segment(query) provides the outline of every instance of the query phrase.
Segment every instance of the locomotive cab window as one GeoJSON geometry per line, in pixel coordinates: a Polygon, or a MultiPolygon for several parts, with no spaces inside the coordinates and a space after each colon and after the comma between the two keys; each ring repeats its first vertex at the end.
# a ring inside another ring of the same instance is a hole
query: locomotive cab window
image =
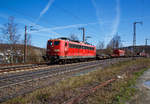
{"type": "Polygon", "coordinates": [[[48,41],[48,45],[52,46],[52,41],[48,41]]]}
{"type": "Polygon", "coordinates": [[[60,41],[56,41],[55,40],[54,45],[59,45],[60,43],[60,41]]]}
{"type": "Polygon", "coordinates": [[[67,43],[65,43],[65,46],[67,46],[67,43]]]}

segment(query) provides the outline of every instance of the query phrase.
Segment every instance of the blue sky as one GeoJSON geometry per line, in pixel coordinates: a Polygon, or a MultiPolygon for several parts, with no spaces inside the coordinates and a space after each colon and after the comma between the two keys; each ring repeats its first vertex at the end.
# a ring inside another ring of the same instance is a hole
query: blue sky
{"type": "Polygon", "coordinates": [[[137,24],[137,45],[141,45],[145,44],[145,38],[150,38],[150,12],[149,14],[150,9],[149,4],[150,6],[150,0],[0,0],[0,27],[8,21],[8,17],[11,16],[15,17],[15,21],[18,25],[19,32],[23,40],[24,32],[24,27],[26,24],[29,28],[32,24],[32,26],[39,31],[28,31],[28,34],[31,34],[32,40],[32,45],[40,47],[46,47],[46,41],[51,38],[66,37],[70,36],[70,34],[76,34],[81,41],[82,39],[82,32],[77,28],[81,27],[85,27],[86,31],[86,36],[91,36],[91,38],[87,40],[92,44],[96,45],[100,41],[104,41],[106,45],[110,40],[118,31],[119,36],[120,35],[124,45],[128,46],[132,44],[133,36],[133,21],[143,21],[143,25],[137,24]]]}

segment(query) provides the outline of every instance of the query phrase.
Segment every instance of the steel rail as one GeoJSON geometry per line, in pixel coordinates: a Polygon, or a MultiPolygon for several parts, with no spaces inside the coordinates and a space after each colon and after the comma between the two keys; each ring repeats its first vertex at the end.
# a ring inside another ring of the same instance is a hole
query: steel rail
{"type": "MultiPolygon", "coordinates": [[[[86,63],[82,63],[84,64],[78,64],[67,66],[61,66],[51,67],[41,68],[41,69],[30,72],[22,73],[24,74],[15,75],[5,76],[3,79],[1,76],[0,81],[8,79],[7,80],[10,78],[13,79],[11,78],[16,78],[17,76],[17,78],[21,77],[25,77],[35,74],[36,75],[41,73],[42,74],[50,72],[56,72],[54,71],[64,70],[64,68],[67,69],[65,68],[69,69],[70,67],[73,68],[83,66],[88,64],[86,63]],[[59,68],[60,67],[62,68],[59,68]]],[[[92,62],[89,64],[93,64],[96,62],[92,62]]]]}
{"type": "Polygon", "coordinates": [[[30,70],[28,68],[32,69],[31,68],[43,67],[46,65],[22,65],[24,66],[20,66],[6,67],[0,68],[0,74],[10,72],[24,70],[30,70]]]}
{"type": "MultiPolygon", "coordinates": [[[[87,66],[87,64],[84,64],[84,65],[79,65],[79,66],[71,66],[71,68],[69,69],[69,68],[66,69],[65,66],[63,70],[62,68],[54,69],[53,70],[42,71],[35,74],[35,73],[32,72],[31,75],[26,74],[23,76],[21,75],[20,76],[15,76],[16,77],[16,79],[15,78],[10,77],[11,79],[8,79],[8,78],[2,79],[0,81],[4,81],[5,82],[5,81],[8,81],[8,80],[11,81],[11,83],[7,83],[8,85],[5,86],[10,86],[15,84],[15,81],[14,80],[17,80],[17,83],[16,84],[18,84],[18,83],[27,82],[31,80],[25,79],[24,78],[27,78],[28,77],[29,78],[29,77],[33,79],[36,79],[36,78],[38,79],[44,76],[47,76],[48,75],[51,76],[50,74],[56,73],[56,75],[60,73],[66,73],[66,72],[70,72],[70,70],[83,69],[83,68],[88,68],[88,67],[91,67],[94,64],[94,65],[97,65],[98,64],[99,65],[99,63],[93,63],[92,64],[90,63],[90,66],[87,66]],[[22,78],[22,79],[19,79],[20,80],[20,82],[18,82],[18,80],[17,80],[18,78],[22,78]],[[22,80],[23,79],[23,80],[22,80]]],[[[3,88],[3,86],[1,86],[0,88],[3,88]]],[[[54,74],[55,75],[55,74],[54,74]]],[[[52,75],[53,76],[53,75],[52,75]]]]}
{"type": "MultiPolygon", "coordinates": [[[[50,66],[46,64],[49,64],[47,63],[40,63],[42,64],[39,63],[37,64],[30,64],[24,65],[10,66],[0,67],[0,74],[2,74],[10,72],[15,72],[19,71],[17,72],[21,71],[25,71],[26,69],[26,71],[29,70],[33,69],[34,68],[39,67],[50,66]],[[28,70],[28,68],[29,68],[29,69],[28,70]]],[[[49,65],[52,66],[56,66],[54,63],[53,65],[49,65]]],[[[82,63],[86,63],[84,62],[79,62],[82,63]]],[[[78,63],[74,63],[72,64],[76,64],[78,63]]],[[[68,63],[67,65],[69,65],[68,63]]],[[[95,60],[94,59],[94,61],[95,61],[95,60]]],[[[89,61],[88,60],[88,62],[89,62],[89,61]]]]}
{"type": "Polygon", "coordinates": [[[8,87],[19,84],[26,83],[24,82],[36,81],[40,79],[42,79],[55,76],[60,75],[71,72],[81,70],[87,68],[95,67],[101,64],[97,64],[95,65],[87,66],[75,69],[72,69],[59,72],[55,73],[45,76],[40,77],[38,78],[27,80],[22,81],[15,83],[3,86],[0,87],[0,89],[7,87],[8,87]]]}

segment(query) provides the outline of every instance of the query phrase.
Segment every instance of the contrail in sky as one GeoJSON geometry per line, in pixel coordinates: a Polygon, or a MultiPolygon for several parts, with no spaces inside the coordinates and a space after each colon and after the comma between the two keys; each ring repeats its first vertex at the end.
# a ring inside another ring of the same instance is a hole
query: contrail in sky
{"type": "Polygon", "coordinates": [[[114,21],[112,29],[111,36],[115,35],[117,32],[120,21],[120,0],[116,0],[116,17],[114,21]]]}
{"type": "Polygon", "coordinates": [[[83,24],[76,24],[63,26],[59,26],[51,28],[51,30],[62,30],[60,29],[64,30],[63,29],[73,28],[77,28],[83,26],[91,25],[94,24],[98,24],[95,22],[91,23],[83,24]]]}
{"type": "Polygon", "coordinates": [[[35,23],[37,23],[40,19],[49,9],[55,0],[49,0],[48,4],[46,5],[44,9],[40,12],[40,15],[37,19],[35,23]]]}
{"type": "Polygon", "coordinates": [[[112,30],[111,28],[112,31],[107,35],[105,35],[105,41],[104,39],[105,43],[107,43],[111,40],[113,36],[117,34],[118,28],[120,21],[120,0],[116,0],[116,16],[114,22],[113,20],[112,30]]]}
{"type": "Polygon", "coordinates": [[[101,18],[100,17],[100,13],[99,8],[98,8],[95,0],[91,0],[91,1],[93,5],[96,10],[96,14],[99,24],[103,23],[102,22],[101,18]]]}
{"type": "Polygon", "coordinates": [[[59,26],[50,28],[46,28],[38,25],[36,25],[39,29],[39,31],[33,31],[33,32],[46,31],[53,31],[53,32],[57,30],[62,30],[72,28],[77,28],[83,26],[98,24],[95,22],[90,22],[92,23],[82,24],[76,24],[63,26],[59,26]]]}
{"type": "MultiPolygon", "coordinates": [[[[113,22],[112,28],[110,33],[106,36],[105,35],[105,40],[103,40],[107,43],[117,32],[120,21],[120,0],[116,0],[116,16],[114,21],[113,22]]],[[[91,0],[92,3],[96,11],[97,20],[98,20],[100,26],[103,24],[101,23],[105,23],[101,20],[103,19],[100,17],[100,13],[103,11],[100,11],[96,3],[96,0],[91,0]]]]}

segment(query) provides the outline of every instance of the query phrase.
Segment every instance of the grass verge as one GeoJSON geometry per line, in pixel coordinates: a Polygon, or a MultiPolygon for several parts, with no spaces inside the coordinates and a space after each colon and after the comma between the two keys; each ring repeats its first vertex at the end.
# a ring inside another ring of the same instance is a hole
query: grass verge
{"type": "Polygon", "coordinates": [[[140,71],[136,72],[133,73],[132,77],[130,77],[126,82],[128,83],[125,83],[121,86],[120,87],[121,90],[120,91],[116,98],[118,102],[116,103],[120,104],[124,104],[128,99],[129,101],[131,97],[134,96],[135,92],[136,94],[137,89],[134,87],[136,83],[136,81],[144,72],[145,71],[148,69],[146,68],[142,69],[140,71]]]}

